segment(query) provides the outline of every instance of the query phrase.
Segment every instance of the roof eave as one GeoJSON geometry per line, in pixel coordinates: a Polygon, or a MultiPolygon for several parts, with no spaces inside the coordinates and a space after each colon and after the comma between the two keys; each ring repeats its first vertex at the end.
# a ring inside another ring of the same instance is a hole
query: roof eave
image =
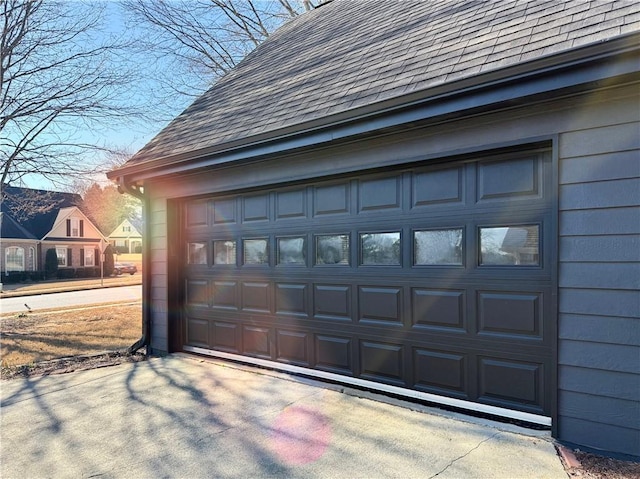
{"type": "Polygon", "coordinates": [[[434,116],[464,111],[472,105],[477,108],[481,103],[480,97],[484,96],[484,104],[494,104],[499,101],[513,101],[515,96],[521,97],[543,92],[564,89],[581,84],[587,84],[640,71],[636,53],[640,47],[640,31],[564,52],[534,59],[501,69],[487,72],[317,119],[207,148],[159,158],[153,158],[108,172],[107,178],[126,183],[140,183],[151,177],[162,176],[197,167],[226,164],[250,157],[262,156],[326,142],[391,126],[401,123],[423,120],[430,107],[434,116]],[[419,115],[405,114],[419,107],[423,110],[419,115]]]}

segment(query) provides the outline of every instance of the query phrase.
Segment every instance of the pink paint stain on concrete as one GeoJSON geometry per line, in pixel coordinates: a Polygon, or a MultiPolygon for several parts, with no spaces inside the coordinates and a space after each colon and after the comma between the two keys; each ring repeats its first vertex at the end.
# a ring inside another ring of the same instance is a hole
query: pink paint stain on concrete
{"type": "Polygon", "coordinates": [[[327,417],[320,413],[310,408],[299,406],[295,406],[286,409],[275,419],[271,434],[272,438],[271,447],[274,453],[284,462],[291,465],[304,465],[318,460],[325,452],[331,440],[331,426],[327,417]]]}

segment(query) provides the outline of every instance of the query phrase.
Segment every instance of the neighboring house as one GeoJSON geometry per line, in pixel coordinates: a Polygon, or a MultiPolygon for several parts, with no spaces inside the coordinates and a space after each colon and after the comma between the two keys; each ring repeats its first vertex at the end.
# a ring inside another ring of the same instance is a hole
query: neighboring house
{"type": "Polygon", "coordinates": [[[139,230],[129,219],[125,219],[122,223],[115,228],[111,234],[107,237],[109,241],[118,253],[142,253],[142,235],[139,230]]]}
{"type": "Polygon", "coordinates": [[[46,251],[53,248],[58,256],[58,270],[68,270],[61,275],[68,276],[89,274],[88,269],[100,267],[100,242],[107,240],[79,208],[81,197],[76,194],[44,191],[7,186],[3,186],[2,215],[0,253],[0,270],[5,277],[17,273],[43,272],[45,268],[46,251]],[[22,205],[20,212],[16,212],[16,204],[26,199],[30,197],[27,215],[22,205]],[[40,206],[38,198],[47,203],[40,206]]]}
{"type": "Polygon", "coordinates": [[[551,427],[553,437],[584,447],[640,456],[640,2],[558,0],[480,2],[334,1],[291,20],[205,93],[119,169],[108,174],[122,189],[144,199],[146,226],[144,340],[156,354],[183,351],[242,361],[551,427]]]}

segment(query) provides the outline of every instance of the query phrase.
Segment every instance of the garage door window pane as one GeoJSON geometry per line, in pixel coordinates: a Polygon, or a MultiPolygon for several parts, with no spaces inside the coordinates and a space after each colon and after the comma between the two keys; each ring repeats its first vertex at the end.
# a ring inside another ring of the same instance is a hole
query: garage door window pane
{"type": "Polygon", "coordinates": [[[461,228],[459,229],[431,230],[414,232],[414,265],[462,265],[462,239],[463,233],[461,228]]]}
{"type": "Polygon", "coordinates": [[[507,265],[538,266],[540,262],[539,225],[527,225],[525,226],[511,226],[484,228],[480,228],[480,246],[481,250],[480,261],[480,265],[507,265]]]}
{"type": "Polygon", "coordinates": [[[391,232],[387,233],[364,233],[360,234],[361,244],[361,256],[363,265],[400,265],[400,232],[391,232]]]}
{"type": "Polygon", "coordinates": [[[277,264],[294,265],[306,265],[305,258],[306,258],[305,251],[305,237],[290,237],[286,238],[277,238],[277,264]]]}
{"type": "Polygon", "coordinates": [[[349,253],[350,249],[349,242],[349,235],[345,234],[341,234],[337,235],[322,235],[316,236],[316,265],[349,265],[349,253]]]}
{"type": "Polygon", "coordinates": [[[267,239],[253,239],[249,240],[244,240],[244,265],[264,264],[268,264],[268,244],[267,239]]]}
{"type": "Polygon", "coordinates": [[[188,264],[207,264],[207,258],[206,243],[192,242],[188,244],[188,264]]]}
{"type": "Polygon", "coordinates": [[[214,248],[214,265],[227,265],[236,263],[236,240],[217,240],[213,242],[214,248]]]}

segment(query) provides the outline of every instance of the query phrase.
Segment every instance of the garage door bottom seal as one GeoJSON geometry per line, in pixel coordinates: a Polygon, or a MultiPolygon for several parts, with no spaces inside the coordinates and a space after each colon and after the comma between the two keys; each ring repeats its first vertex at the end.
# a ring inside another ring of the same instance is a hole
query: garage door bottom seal
{"type": "Polygon", "coordinates": [[[184,345],[183,350],[185,351],[229,360],[320,379],[390,394],[429,402],[445,406],[498,417],[505,418],[546,427],[552,426],[550,417],[483,404],[457,399],[376,382],[288,364],[203,348],[184,345]]]}

